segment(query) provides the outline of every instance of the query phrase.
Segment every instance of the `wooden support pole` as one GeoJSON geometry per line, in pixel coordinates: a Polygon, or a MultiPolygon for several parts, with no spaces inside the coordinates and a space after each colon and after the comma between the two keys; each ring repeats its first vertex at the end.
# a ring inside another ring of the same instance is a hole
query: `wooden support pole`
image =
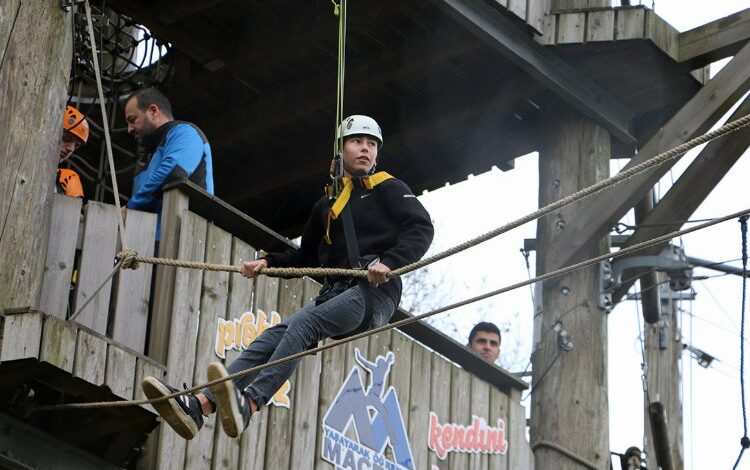
{"type": "Polygon", "coordinates": [[[40,0],[30,1],[11,0],[2,2],[0,19],[0,111],[0,195],[0,309],[37,305],[41,289],[50,222],[55,170],[58,162],[63,110],[65,105],[72,53],[71,14],[60,9],[58,0],[40,0]]]}
{"type": "Polygon", "coordinates": [[[655,456],[660,456],[658,461],[662,468],[668,468],[661,462],[667,459],[674,469],[683,469],[682,399],[681,401],[681,370],[682,342],[678,319],[679,312],[667,283],[668,279],[664,273],[658,273],[658,280],[661,285],[661,315],[658,322],[645,326],[644,339],[644,347],[646,355],[646,376],[648,393],[645,401],[645,419],[646,453],[650,458],[649,467],[653,467],[655,456]],[[656,428],[653,418],[652,407],[657,401],[661,408],[656,428]]]}
{"type": "MultiPolygon", "coordinates": [[[[541,332],[532,357],[533,369],[531,431],[532,447],[542,441],[554,444],[601,468],[609,467],[606,314],[597,307],[599,266],[593,266],[543,283],[541,300],[542,310],[541,332]],[[569,351],[564,350],[566,333],[573,346],[569,351]]],[[[610,153],[610,136],[604,128],[575,112],[550,112],[542,115],[539,167],[539,205],[543,206],[573,193],[608,176],[610,153]]],[[[568,207],[540,219],[537,226],[537,274],[549,272],[548,260],[559,247],[556,240],[573,225],[586,224],[585,220],[570,219],[574,208],[568,207]]],[[[582,469],[587,467],[548,446],[535,446],[535,468],[582,469]]],[[[606,253],[609,243],[606,237],[588,246],[587,257],[606,253]]]]}
{"type": "MultiPolygon", "coordinates": [[[[712,79],[687,103],[683,106],[655,136],[650,139],[630,161],[624,169],[628,169],[660,153],[668,150],[707,131],[715,122],[735,104],[750,87],[750,44],[748,44],[712,79]]],[[[585,259],[583,255],[589,245],[608,233],[621,217],[641,199],[645,194],[674,164],[673,160],[641,174],[601,192],[594,197],[586,199],[577,204],[576,219],[587,223],[574,224],[559,240],[559,246],[551,260],[549,260],[551,270],[585,259]]]]}
{"type": "MultiPolygon", "coordinates": [[[[750,146],[750,128],[744,128],[708,144],[701,152],[644,220],[638,222],[642,227],[636,229],[623,246],[628,247],[643,241],[661,236],[679,229],[684,224],[680,221],[689,219],[697,208],[750,146]]],[[[728,120],[733,121],[750,113],[750,98],[746,98],[728,120]]],[[[613,292],[613,302],[617,302],[627,293],[633,282],[625,282],[613,292]]],[[[641,256],[658,254],[662,247],[658,246],[640,252],[641,256]]],[[[626,273],[625,277],[633,277],[634,273],[626,273]]]]}

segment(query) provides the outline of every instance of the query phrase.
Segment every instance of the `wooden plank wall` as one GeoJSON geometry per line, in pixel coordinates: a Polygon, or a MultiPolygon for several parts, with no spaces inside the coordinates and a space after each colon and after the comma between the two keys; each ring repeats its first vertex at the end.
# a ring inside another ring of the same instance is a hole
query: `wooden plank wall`
{"type": "Polygon", "coordinates": [[[0,362],[34,358],[69,372],[74,376],[93,384],[106,386],[116,395],[124,399],[143,398],[135,391],[140,392],[140,382],[145,375],[164,377],[165,367],[146,357],[113,341],[109,338],[83,326],[69,323],[50,315],[34,310],[28,310],[15,313],[6,313],[0,317],[0,362]]]}
{"type": "MultiPolygon", "coordinates": [[[[55,194],[52,201],[52,216],[39,311],[64,320],[74,312],[84,301],[90,297],[113,268],[115,254],[122,249],[119,242],[116,208],[110,205],[90,201],[84,209],[85,216],[81,218],[81,199],[55,194]],[[70,295],[72,285],[75,289],[74,296],[70,295]]],[[[144,353],[149,307],[152,272],[152,265],[142,264],[138,270],[123,270],[101,290],[76,320],[78,324],[86,327],[102,335],[106,334],[120,344],[139,353],[144,353]]],[[[153,254],[155,243],[156,214],[131,210],[127,212],[125,240],[127,248],[136,250],[139,254],[149,256],[153,254]]]]}
{"type": "MultiPolygon", "coordinates": [[[[370,362],[392,350],[395,356],[388,384],[396,389],[416,468],[469,468],[486,469],[531,468],[523,407],[498,390],[423,346],[399,331],[387,331],[303,360],[291,379],[289,407],[269,406],[254,416],[249,427],[239,439],[229,439],[223,433],[215,416],[209,417],[198,437],[188,442],[181,439],[166,425],[159,428],[158,468],[217,469],[247,469],[268,470],[277,468],[330,469],[331,465],[320,458],[323,441],[322,420],[349,371],[356,366],[354,350],[358,349],[370,362]],[[484,417],[490,426],[497,426],[497,419],[507,420],[508,440],[513,450],[506,455],[450,454],[446,460],[440,460],[428,449],[429,411],[437,412],[441,425],[450,422],[471,427],[473,415],[484,417]],[[516,466],[508,466],[512,455],[516,466]],[[510,423],[511,415],[518,422],[510,423]]],[[[260,278],[253,282],[235,274],[194,272],[178,269],[175,283],[172,335],[170,340],[167,379],[175,386],[205,381],[205,369],[208,363],[219,359],[216,354],[217,326],[220,318],[225,321],[239,320],[243,313],[250,312],[257,317],[262,310],[270,323],[274,311],[285,319],[316,296],[319,285],[311,280],[260,278]]],[[[255,249],[191,213],[185,212],[182,216],[179,250],[179,258],[236,264],[255,257],[255,249]]],[[[224,362],[229,363],[239,356],[239,351],[228,349],[224,362]]],[[[355,438],[351,428],[346,435],[355,438]]]]}
{"type": "Polygon", "coordinates": [[[495,0],[498,5],[506,9],[513,15],[522,20],[530,26],[535,34],[541,34],[544,30],[544,23],[545,13],[549,11],[550,5],[550,0],[495,0]]]}
{"type": "Polygon", "coordinates": [[[607,41],[636,40],[650,40],[665,53],[678,61],[679,43],[679,32],[651,10],[641,5],[612,8],[579,8],[567,10],[563,9],[554,10],[541,19],[541,34],[535,38],[543,45],[555,45],[589,43],[607,41]]]}

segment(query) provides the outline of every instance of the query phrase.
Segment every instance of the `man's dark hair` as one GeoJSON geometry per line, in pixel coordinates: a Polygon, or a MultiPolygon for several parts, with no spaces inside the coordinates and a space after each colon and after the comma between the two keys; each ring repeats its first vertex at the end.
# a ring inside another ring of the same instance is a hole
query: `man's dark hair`
{"type": "Polygon", "coordinates": [[[469,335],[468,343],[471,344],[471,343],[478,332],[481,331],[493,333],[497,334],[501,341],[502,336],[500,331],[498,327],[494,323],[486,322],[478,322],[472,329],[469,335]]]}
{"type": "Polygon", "coordinates": [[[160,91],[154,88],[146,88],[135,91],[128,100],[135,98],[136,99],[137,107],[141,110],[146,110],[151,104],[155,104],[164,114],[173,119],[173,113],[171,104],[167,97],[160,91]]]}

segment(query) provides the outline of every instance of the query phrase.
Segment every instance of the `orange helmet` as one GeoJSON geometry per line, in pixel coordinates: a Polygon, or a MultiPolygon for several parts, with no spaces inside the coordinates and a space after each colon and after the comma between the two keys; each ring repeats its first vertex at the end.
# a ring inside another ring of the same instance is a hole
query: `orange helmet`
{"type": "Polygon", "coordinates": [[[89,125],[82,113],[72,106],[69,105],[66,107],[63,124],[64,130],[69,132],[81,139],[84,145],[87,141],[89,136],[89,125]]]}

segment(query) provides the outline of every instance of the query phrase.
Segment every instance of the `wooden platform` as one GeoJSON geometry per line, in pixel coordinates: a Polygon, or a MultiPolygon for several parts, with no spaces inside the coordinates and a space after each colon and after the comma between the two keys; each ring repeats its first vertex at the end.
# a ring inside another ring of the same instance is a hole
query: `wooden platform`
{"type": "Polygon", "coordinates": [[[3,312],[0,318],[0,408],[6,414],[23,419],[26,423],[115,464],[121,465],[136,459],[148,432],[157,425],[156,416],[149,407],[133,407],[90,410],[53,411],[28,414],[37,406],[65,403],[96,401],[114,401],[141,397],[138,384],[144,375],[164,376],[164,367],[145,357],[132,351],[85,327],[69,324],[37,310],[3,312]]]}

